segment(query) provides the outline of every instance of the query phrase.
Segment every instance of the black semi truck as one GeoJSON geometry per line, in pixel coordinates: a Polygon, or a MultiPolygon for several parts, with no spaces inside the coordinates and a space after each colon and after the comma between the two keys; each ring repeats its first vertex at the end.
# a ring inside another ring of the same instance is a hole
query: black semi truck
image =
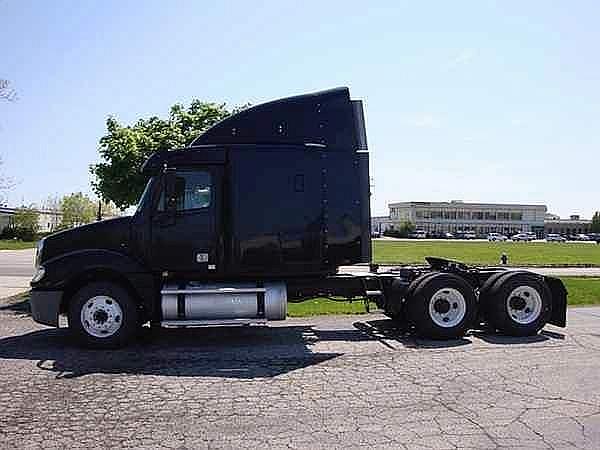
{"type": "Polygon", "coordinates": [[[133,216],[102,221],[50,235],[39,242],[30,302],[34,321],[59,327],[59,315],[66,314],[72,335],[80,344],[100,348],[120,347],[131,341],[144,324],[167,327],[254,324],[286,319],[288,303],[321,296],[342,300],[362,300],[373,302],[393,320],[426,337],[442,339],[457,338],[470,329],[484,325],[509,335],[534,335],[547,323],[565,327],[567,294],[561,280],[524,271],[511,271],[500,268],[477,268],[441,258],[427,258],[428,266],[381,270],[371,262],[369,163],[362,101],[351,100],[347,87],[282,99],[246,109],[213,126],[184,149],[159,152],[147,159],[142,170],[149,180],[133,216]],[[369,272],[362,275],[339,274],[339,266],[369,262],[369,272]]]}

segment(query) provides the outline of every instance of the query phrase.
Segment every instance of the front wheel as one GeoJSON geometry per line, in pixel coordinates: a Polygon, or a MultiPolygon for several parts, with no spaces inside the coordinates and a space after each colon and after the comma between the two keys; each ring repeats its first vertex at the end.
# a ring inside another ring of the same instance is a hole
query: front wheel
{"type": "Polygon", "coordinates": [[[71,299],[68,312],[69,326],[72,335],[78,343],[84,346],[94,348],[116,348],[126,345],[137,333],[139,322],[139,315],[137,305],[126,290],[116,284],[108,282],[92,282],[79,290],[71,299]]]}
{"type": "Polygon", "coordinates": [[[463,336],[476,318],[476,300],[474,292],[470,285],[456,275],[445,273],[436,273],[424,279],[407,300],[407,314],[410,322],[415,327],[418,334],[431,339],[454,339],[463,336]]]}

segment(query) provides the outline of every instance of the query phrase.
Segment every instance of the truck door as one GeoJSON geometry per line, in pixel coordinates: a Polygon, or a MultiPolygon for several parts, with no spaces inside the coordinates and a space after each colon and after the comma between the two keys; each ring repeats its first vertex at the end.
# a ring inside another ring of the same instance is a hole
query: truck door
{"type": "Polygon", "coordinates": [[[162,190],[158,204],[153,214],[151,236],[152,247],[150,252],[153,268],[158,271],[179,272],[201,277],[207,275],[216,274],[222,270],[219,263],[221,254],[218,245],[218,221],[220,206],[220,189],[223,169],[219,166],[204,166],[198,168],[177,170],[163,174],[162,190]]]}

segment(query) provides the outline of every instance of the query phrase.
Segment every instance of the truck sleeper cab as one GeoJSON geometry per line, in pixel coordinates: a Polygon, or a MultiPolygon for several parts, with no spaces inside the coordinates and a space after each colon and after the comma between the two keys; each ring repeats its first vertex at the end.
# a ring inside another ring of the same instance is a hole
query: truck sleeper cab
{"type": "Polygon", "coordinates": [[[377,303],[390,317],[431,338],[454,338],[483,321],[504,333],[521,335],[535,333],[548,322],[565,326],[566,294],[561,281],[525,272],[471,268],[455,262],[431,258],[428,267],[405,268],[381,272],[374,267],[366,276],[339,275],[338,266],[371,262],[368,152],[361,101],[351,101],[347,87],[268,102],[243,111],[213,126],[185,149],[154,153],[141,169],[149,180],[134,215],[98,222],[48,236],[39,243],[30,302],[34,321],[57,327],[59,314],[67,314],[70,332],[80,344],[101,348],[118,347],[130,342],[141,325],[148,322],[166,327],[249,324],[285,319],[288,301],[300,301],[319,295],[344,299],[362,298],[377,303]]]}

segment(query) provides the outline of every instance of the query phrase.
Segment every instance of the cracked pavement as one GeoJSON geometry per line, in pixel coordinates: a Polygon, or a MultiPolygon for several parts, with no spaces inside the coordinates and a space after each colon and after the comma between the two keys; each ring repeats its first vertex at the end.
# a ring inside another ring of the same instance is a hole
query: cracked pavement
{"type": "Polygon", "coordinates": [[[376,314],[356,316],[333,316],[291,320],[255,328],[226,328],[147,331],[139,345],[112,352],[84,350],[71,346],[65,331],[38,326],[20,312],[0,310],[0,448],[130,447],[137,448],[359,448],[521,448],[600,449],[600,394],[598,377],[600,365],[600,308],[570,309],[568,329],[549,326],[536,338],[511,338],[476,332],[459,341],[429,342],[402,335],[386,317],[376,314]]]}

